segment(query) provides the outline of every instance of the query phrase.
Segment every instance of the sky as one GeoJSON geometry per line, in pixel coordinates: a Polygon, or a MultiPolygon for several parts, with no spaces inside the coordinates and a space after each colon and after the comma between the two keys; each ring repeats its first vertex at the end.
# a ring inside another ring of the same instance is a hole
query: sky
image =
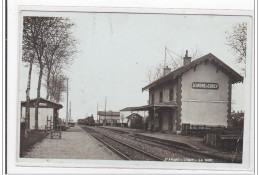
{"type": "MultiPolygon", "coordinates": [[[[23,15],[42,16],[61,16],[68,17],[75,22],[76,26],[73,29],[74,35],[78,40],[78,52],[75,56],[74,62],[66,73],[69,78],[69,101],[71,101],[72,118],[76,120],[92,114],[96,117],[96,110],[105,110],[105,98],[107,98],[106,110],[111,110],[118,111],[123,108],[131,106],[147,105],[148,95],[147,91],[142,92],[142,88],[148,84],[146,73],[160,63],[165,60],[165,46],[180,55],[187,49],[191,55],[197,47],[202,56],[211,53],[216,56],[235,70],[239,72],[235,62],[235,57],[233,53],[226,44],[226,36],[225,31],[231,31],[233,26],[239,22],[247,22],[249,30],[252,27],[250,17],[232,16],[186,15],[152,14],[101,13],[49,12],[23,12],[23,15]]],[[[237,110],[245,110],[245,89],[244,84],[239,83],[233,87],[232,99],[234,102],[232,109],[237,110]]],[[[20,76],[19,94],[20,100],[25,100],[25,93],[28,74],[28,68],[22,62],[20,65],[20,76]]],[[[38,78],[37,69],[33,68],[33,72],[31,92],[31,98],[35,98],[38,78]]],[[[64,93],[64,100],[60,103],[64,106],[60,111],[60,118],[66,118],[66,97],[64,93]]],[[[41,92],[41,96],[45,98],[46,90],[43,86],[41,92]]],[[[168,54],[166,60],[172,59],[168,54]]],[[[179,57],[173,54],[172,56],[177,59],[179,57]]]]}

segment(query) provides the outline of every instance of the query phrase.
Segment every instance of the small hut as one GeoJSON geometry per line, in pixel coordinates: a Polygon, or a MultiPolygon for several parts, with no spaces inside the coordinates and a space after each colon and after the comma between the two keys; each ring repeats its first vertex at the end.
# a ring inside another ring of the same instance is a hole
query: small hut
{"type": "Polygon", "coordinates": [[[127,124],[129,128],[140,129],[144,128],[143,127],[143,117],[140,115],[136,113],[134,113],[130,114],[130,115],[126,117],[128,119],[127,124]]]}
{"type": "MultiPolygon", "coordinates": [[[[58,122],[58,110],[62,108],[63,106],[60,104],[41,98],[40,99],[38,111],[38,121],[36,121],[35,116],[35,108],[36,100],[38,99],[34,98],[36,99],[31,99],[29,103],[30,113],[29,122],[29,129],[32,130],[36,129],[37,127],[35,127],[38,123],[38,130],[45,130],[47,126],[49,129],[53,129],[58,122]]],[[[21,104],[21,122],[25,121],[26,107],[26,101],[22,101],[21,104]]]]}

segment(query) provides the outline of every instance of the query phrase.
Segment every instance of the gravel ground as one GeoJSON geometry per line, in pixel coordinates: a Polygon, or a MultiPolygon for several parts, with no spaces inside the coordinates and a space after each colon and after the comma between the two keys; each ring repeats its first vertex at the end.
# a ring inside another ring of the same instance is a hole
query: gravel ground
{"type": "Polygon", "coordinates": [[[92,159],[115,160],[120,160],[121,158],[111,151],[105,146],[99,142],[94,138],[81,129],[78,125],[65,132],[62,132],[62,139],[50,139],[50,134],[44,139],[40,142],[34,145],[32,149],[26,153],[25,153],[24,157],[29,158],[35,158],[58,159],[92,159]]]}
{"type": "Polygon", "coordinates": [[[172,141],[181,142],[186,144],[201,151],[206,152],[213,155],[217,155],[226,158],[234,159],[235,158],[242,161],[242,154],[223,150],[215,148],[209,146],[204,144],[202,138],[198,138],[190,136],[174,135],[165,134],[159,133],[154,134],[148,133],[140,133],[140,135],[143,135],[157,138],[162,139],[170,140],[172,141]]]}
{"type": "MultiPolygon", "coordinates": [[[[202,138],[194,137],[190,136],[174,135],[161,133],[157,132],[153,134],[147,132],[145,133],[138,133],[138,134],[151,137],[162,139],[169,140],[177,142],[184,143],[195,149],[212,154],[220,156],[224,158],[229,158],[233,159],[235,158],[240,161],[242,162],[242,154],[240,153],[236,153],[213,148],[206,145],[204,145],[203,140],[202,138]]],[[[113,127],[113,129],[122,130],[122,131],[126,130],[127,131],[131,129],[127,128],[120,128],[113,127]]]]}

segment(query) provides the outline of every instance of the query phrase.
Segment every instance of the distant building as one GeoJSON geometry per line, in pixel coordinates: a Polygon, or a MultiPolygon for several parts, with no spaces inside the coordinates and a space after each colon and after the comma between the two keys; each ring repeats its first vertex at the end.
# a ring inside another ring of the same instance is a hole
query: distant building
{"type": "Polygon", "coordinates": [[[152,130],[163,131],[169,131],[175,133],[181,131],[182,125],[187,123],[191,124],[214,125],[221,125],[226,126],[231,124],[231,100],[232,84],[242,82],[244,78],[219,59],[210,53],[191,62],[191,57],[188,57],[187,51],[183,61],[183,66],[173,71],[171,71],[169,67],[164,68],[164,76],[141,89],[142,91],[147,90],[149,91],[149,104],[144,106],[136,107],[130,107],[120,110],[123,111],[149,111],[148,124],[148,128],[152,130]]]}
{"type": "MultiPolygon", "coordinates": [[[[40,101],[38,111],[38,129],[41,130],[45,130],[45,126],[49,125],[50,127],[52,122],[52,129],[56,122],[57,124],[58,120],[58,110],[62,108],[63,106],[60,104],[41,98],[40,97],[40,101]],[[51,120],[47,123],[47,119],[49,120],[51,120]]],[[[36,121],[35,118],[35,108],[36,98],[30,100],[30,109],[29,128],[30,130],[34,130],[35,128],[36,121]]],[[[26,101],[22,101],[21,104],[21,122],[25,122],[26,103],[26,101]]]]}
{"type": "MultiPolygon", "coordinates": [[[[128,125],[128,119],[127,117],[134,113],[134,111],[128,110],[127,109],[129,108],[123,108],[125,109],[121,109],[120,112],[120,122],[121,126],[127,127],[128,125]]],[[[144,122],[147,118],[148,116],[148,113],[145,111],[139,112],[137,110],[137,114],[141,116],[143,119],[144,122]]]]}
{"type": "Polygon", "coordinates": [[[142,129],[143,129],[143,117],[140,115],[136,113],[134,113],[130,114],[130,115],[126,117],[128,121],[127,120],[127,125],[129,128],[142,129]]]}
{"type": "Polygon", "coordinates": [[[114,126],[119,124],[120,122],[120,113],[118,112],[113,111],[109,110],[111,111],[99,111],[97,112],[99,124],[103,125],[104,126],[114,126]]]}

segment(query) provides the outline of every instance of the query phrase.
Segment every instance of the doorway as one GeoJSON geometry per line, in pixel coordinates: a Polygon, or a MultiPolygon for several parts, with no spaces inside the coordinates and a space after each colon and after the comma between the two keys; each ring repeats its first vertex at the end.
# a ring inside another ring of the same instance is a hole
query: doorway
{"type": "Polygon", "coordinates": [[[169,111],[168,116],[168,122],[169,120],[168,125],[168,130],[171,131],[173,130],[173,119],[174,115],[173,117],[173,111],[171,111],[173,110],[169,111]]]}

